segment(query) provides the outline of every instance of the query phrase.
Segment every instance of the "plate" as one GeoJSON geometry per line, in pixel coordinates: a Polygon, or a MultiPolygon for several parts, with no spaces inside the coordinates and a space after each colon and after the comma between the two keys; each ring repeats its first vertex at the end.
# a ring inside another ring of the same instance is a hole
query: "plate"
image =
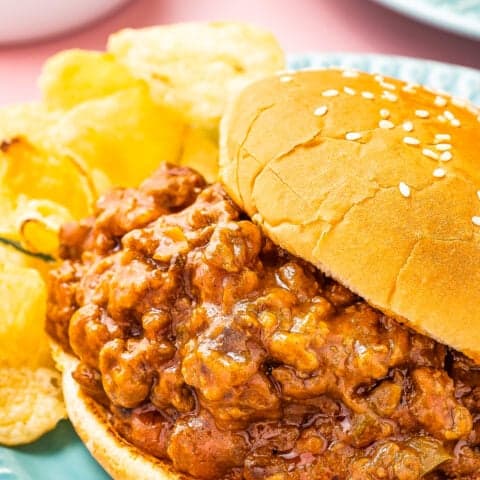
{"type": "Polygon", "coordinates": [[[396,11],[402,14],[445,30],[451,31],[461,35],[476,39],[480,39],[480,0],[373,0],[386,7],[396,11]]]}
{"type": "MultiPolygon", "coordinates": [[[[105,480],[109,478],[87,451],[67,421],[62,421],[56,429],[30,445],[14,448],[0,447],[0,480],[46,480],[57,479],[80,480],[105,480]]],[[[290,69],[318,68],[336,66],[355,68],[371,72],[376,72],[410,81],[424,84],[432,88],[441,89],[458,96],[466,98],[480,105],[480,71],[462,67],[434,62],[401,57],[375,55],[339,54],[311,54],[291,55],[288,60],[290,69]]]]}

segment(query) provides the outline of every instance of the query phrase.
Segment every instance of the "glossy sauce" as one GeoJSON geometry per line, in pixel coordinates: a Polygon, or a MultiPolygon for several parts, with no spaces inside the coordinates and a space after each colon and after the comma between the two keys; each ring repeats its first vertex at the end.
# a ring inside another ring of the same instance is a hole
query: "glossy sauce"
{"type": "Polygon", "coordinates": [[[164,166],[137,189],[117,189],[99,200],[94,218],[64,226],[61,234],[63,263],[51,273],[47,331],[82,361],[73,376],[87,393],[108,408],[113,427],[132,443],[158,457],[168,459],[178,471],[203,479],[354,479],[389,479],[414,480],[428,474],[429,479],[453,478],[476,479],[480,470],[480,422],[480,370],[462,355],[405,328],[311,266],[276,247],[236,207],[218,184],[207,186],[200,176],[187,168],[164,166]]]}

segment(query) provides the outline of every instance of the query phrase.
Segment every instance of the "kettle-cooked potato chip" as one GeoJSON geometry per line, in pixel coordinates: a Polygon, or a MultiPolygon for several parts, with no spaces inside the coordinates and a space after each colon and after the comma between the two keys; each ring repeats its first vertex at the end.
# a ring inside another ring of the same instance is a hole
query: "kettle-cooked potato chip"
{"type": "MultiPolygon", "coordinates": [[[[21,267],[32,268],[36,270],[45,278],[48,271],[51,268],[52,264],[47,262],[40,257],[36,256],[26,255],[18,249],[11,246],[11,240],[7,238],[7,241],[4,241],[6,237],[0,236],[0,264],[5,265],[21,267]]],[[[20,240],[13,240],[13,242],[20,243],[20,240]]]]}
{"type": "Polygon", "coordinates": [[[55,371],[50,355],[48,341],[44,328],[46,305],[46,285],[37,269],[25,267],[30,263],[44,263],[21,254],[13,249],[0,245],[0,329],[0,444],[15,445],[31,442],[53,428],[66,415],[61,393],[59,373],[55,371]]]}
{"type": "Polygon", "coordinates": [[[58,233],[62,224],[73,219],[71,213],[59,204],[46,200],[30,199],[23,194],[15,198],[5,192],[0,195],[0,246],[0,263],[33,267],[45,274],[48,269],[47,263],[51,263],[57,258],[59,241],[58,233]]]}
{"type": "Polygon", "coordinates": [[[50,133],[56,140],[62,153],[72,157],[84,165],[85,170],[92,172],[93,178],[102,177],[102,172],[115,186],[135,186],[152,173],[162,161],[177,163],[181,148],[184,126],[183,122],[179,116],[168,108],[157,105],[152,100],[146,85],[139,86],[119,91],[109,96],[81,103],[66,113],[57,124],[53,126],[50,133]]]}
{"type": "Polygon", "coordinates": [[[115,92],[137,85],[139,81],[133,77],[128,68],[116,61],[115,57],[109,53],[74,49],[60,52],[47,60],[43,67],[39,82],[45,104],[50,109],[62,109],[67,110],[80,103],[85,101],[110,95],[115,92]]]}
{"type": "Polygon", "coordinates": [[[44,433],[54,428],[58,421],[66,417],[60,386],[61,378],[60,373],[53,369],[44,367],[36,369],[26,367],[18,368],[0,366],[0,444],[9,445],[16,445],[28,443],[35,440],[44,433]]]}
{"type": "Polygon", "coordinates": [[[16,265],[0,264],[0,315],[1,320],[0,325],[0,365],[12,367],[28,366],[32,368],[49,364],[49,351],[46,333],[44,331],[44,325],[46,310],[46,284],[42,277],[35,269],[16,265]]]}
{"type": "Polygon", "coordinates": [[[33,199],[47,199],[64,207],[76,218],[81,218],[90,212],[95,196],[91,182],[88,177],[78,164],[69,156],[54,155],[32,144],[26,139],[22,137],[15,137],[7,141],[0,142],[0,180],[1,190],[10,192],[11,198],[17,198],[20,194],[33,199]]]}
{"type": "Polygon", "coordinates": [[[212,130],[216,129],[227,101],[234,92],[251,81],[285,68],[284,53],[273,35],[265,30],[245,24],[230,22],[213,22],[209,23],[188,23],[140,29],[125,29],[110,36],[107,49],[129,68],[133,76],[143,79],[150,85],[154,99],[159,103],[166,104],[180,111],[195,125],[199,125],[212,130]]]}
{"type": "Polygon", "coordinates": [[[13,139],[18,136],[28,139],[31,144],[42,144],[49,140],[46,133],[51,125],[56,122],[58,118],[58,114],[54,112],[48,112],[44,105],[38,102],[33,102],[17,105],[11,105],[0,108],[0,145],[13,139]]]}
{"type": "Polygon", "coordinates": [[[22,243],[31,253],[40,253],[53,257],[57,257],[58,253],[59,241],[58,233],[63,223],[74,219],[67,209],[59,204],[48,200],[30,200],[20,197],[16,215],[16,221],[22,243]]]}
{"type": "Polygon", "coordinates": [[[218,172],[218,147],[217,143],[208,132],[203,129],[194,127],[188,129],[185,135],[183,145],[182,155],[178,164],[193,168],[202,174],[208,182],[213,182],[217,180],[218,172]]]}

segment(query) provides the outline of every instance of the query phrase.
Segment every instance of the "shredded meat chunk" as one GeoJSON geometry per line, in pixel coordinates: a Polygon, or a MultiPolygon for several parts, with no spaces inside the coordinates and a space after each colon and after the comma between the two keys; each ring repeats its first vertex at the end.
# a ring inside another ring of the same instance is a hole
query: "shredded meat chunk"
{"type": "Polygon", "coordinates": [[[137,189],[116,189],[99,200],[94,217],[63,227],[61,234],[62,265],[51,272],[47,328],[50,335],[81,360],[73,376],[87,394],[107,407],[113,428],[134,445],[155,456],[170,461],[178,471],[205,480],[333,480],[480,479],[480,368],[461,354],[412,331],[376,309],[314,267],[276,247],[255,224],[245,218],[218,184],[208,186],[194,170],[165,165],[137,189]]]}

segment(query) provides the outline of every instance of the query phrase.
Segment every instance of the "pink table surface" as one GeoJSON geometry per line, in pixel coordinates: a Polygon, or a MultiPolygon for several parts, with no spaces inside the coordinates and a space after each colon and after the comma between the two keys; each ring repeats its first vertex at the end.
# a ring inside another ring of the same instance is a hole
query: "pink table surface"
{"type": "Polygon", "coordinates": [[[328,51],[373,52],[422,57],[480,68],[480,43],[432,28],[401,16],[367,0],[134,0],[111,16],[72,34],[58,38],[21,46],[0,47],[0,105],[38,98],[36,80],[43,61],[56,51],[74,47],[90,49],[103,49],[109,33],[125,27],[138,27],[184,21],[225,20],[247,21],[260,25],[274,32],[287,52],[328,51]]]}

